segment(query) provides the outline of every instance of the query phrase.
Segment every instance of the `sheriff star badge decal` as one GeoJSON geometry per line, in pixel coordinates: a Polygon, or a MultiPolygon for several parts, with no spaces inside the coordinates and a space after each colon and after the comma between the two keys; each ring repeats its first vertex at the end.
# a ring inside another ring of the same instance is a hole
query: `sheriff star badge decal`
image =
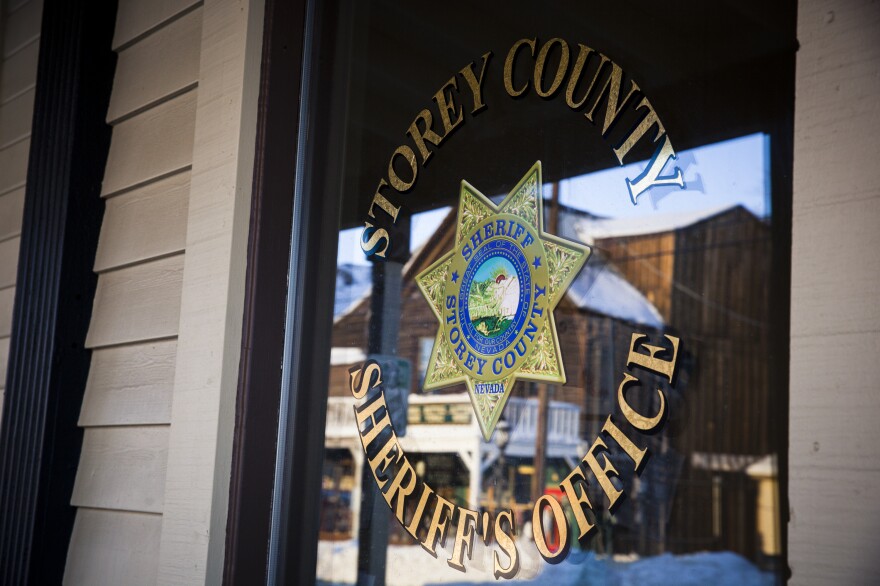
{"type": "Polygon", "coordinates": [[[515,381],[519,379],[564,384],[566,380],[553,314],[554,309],[590,255],[589,247],[545,233],[543,228],[541,164],[538,160],[498,206],[465,181],[461,186],[454,248],[417,276],[417,282],[440,324],[425,377],[424,390],[431,390],[465,382],[483,435],[488,441],[500,418],[515,381]]]}

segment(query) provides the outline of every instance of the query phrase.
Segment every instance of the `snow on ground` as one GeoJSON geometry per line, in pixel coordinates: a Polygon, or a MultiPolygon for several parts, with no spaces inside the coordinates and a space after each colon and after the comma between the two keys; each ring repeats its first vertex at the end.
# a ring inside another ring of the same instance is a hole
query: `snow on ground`
{"type": "MultiPolygon", "coordinates": [[[[771,586],[777,582],[773,574],[762,572],[746,559],[732,552],[705,552],[683,555],[666,554],[639,559],[597,557],[593,552],[573,551],[563,563],[556,565],[545,564],[538,556],[533,546],[518,544],[521,560],[521,569],[515,580],[495,580],[491,573],[491,551],[484,549],[476,551],[472,562],[465,562],[469,572],[464,574],[447,566],[448,552],[438,551],[437,560],[419,546],[388,546],[386,581],[387,586],[475,585],[528,584],[543,586],[585,585],[590,586],[668,586],[735,586],[748,585],[771,586]]],[[[319,542],[317,582],[323,586],[348,585],[356,583],[357,541],[319,542]]]]}

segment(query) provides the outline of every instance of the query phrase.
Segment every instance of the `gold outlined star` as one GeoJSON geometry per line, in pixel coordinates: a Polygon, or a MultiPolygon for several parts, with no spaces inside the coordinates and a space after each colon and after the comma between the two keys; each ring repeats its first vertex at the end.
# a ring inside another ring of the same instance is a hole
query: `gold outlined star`
{"type": "Polygon", "coordinates": [[[461,185],[454,249],[445,254],[418,276],[416,281],[440,324],[425,378],[424,390],[432,390],[464,382],[467,387],[483,436],[489,440],[517,379],[565,384],[566,379],[553,314],[553,310],[590,255],[590,247],[544,232],[542,208],[542,164],[538,160],[498,206],[464,180],[461,185]],[[525,245],[510,234],[485,232],[487,239],[505,240],[518,245],[520,257],[528,264],[530,288],[526,302],[538,318],[530,322],[531,330],[513,332],[517,335],[501,352],[507,351],[516,345],[526,349],[513,366],[492,374],[483,367],[496,356],[469,351],[477,360],[463,360],[462,343],[454,347],[449,337],[455,340],[457,328],[448,326],[458,317],[447,301],[456,298],[464,276],[468,258],[481,245],[485,227],[496,224],[501,227],[519,225],[525,228],[518,235],[535,233],[535,238],[526,235],[525,245]],[[477,392],[478,386],[497,382],[504,392],[477,392]],[[479,360],[484,362],[476,373],[479,360]]]}

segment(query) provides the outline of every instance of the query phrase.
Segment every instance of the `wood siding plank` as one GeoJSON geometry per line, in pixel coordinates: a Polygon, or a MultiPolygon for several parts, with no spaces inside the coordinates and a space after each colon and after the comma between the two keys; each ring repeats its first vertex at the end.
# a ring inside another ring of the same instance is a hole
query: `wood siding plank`
{"type": "Polygon", "coordinates": [[[154,426],[93,427],[85,430],[81,455],[71,501],[73,506],[161,513],[163,503],[169,429],[167,425],[154,426]]]}
{"type": "Polygon", "coordinates": [[[27,172],[30,143],[29,139],[16,143],[0,150],[0,194],[4,194],[17,188],[22,187],[25,183],[27,172]]]}
{"type": "Polygon", "coordinates": [[[789,561],[792,584],[869,584],[876,575],[880,517],[875,494],[880,482],[880,456],[875,449],[880,398],[876,390],[876,368],[868,357],[877,352],[880,327],[877,292],[880,287],[880,260],[876,254],[880,216],[880,168],[874,162],[880,119],[876,114],[876,97],[880,90],[880,46],[877,42],[880,14],[877,5],[868,1],[799,1],[793,182],[789,466],[789,561]]]}
{"type": "Polygon", "coordinates": [[[36,76],[38,57],[39,43],[35,42],[28,45],[4,61],[0,67],[0,104],[4,103],[34,86],[36,82],[36,76]]]}
{"type": "Polygon", "coordinates": [[[236,2],[225,0],[204,5],[197,125],[194,148],[186,249],[187,267],[181,305],[181,325],[174,390],[160,562],[159,581],[164,584],[221,584],[226,541],[227,513],[241,338],[248,233],[262,48],[263,1],[236,2]]]}
{"type": "Polygon", "coordinates": [[[80,426],[151,424],[170,423],[172,394],[177,345],[176,339],[157,342],[99,349],[94,351],[79,421],[80,426]]]}
{"type": "Polygon", "coordinates": [[[89,348],[175,336],[178,330],[183,262],[183,254],[105,273],[99,276],[92,317],[86,344],[89,348]]]}
{"type": "Polygon", "coordinates": [[[114,82],[107,118],[111,122],[158,102],[165,98],[181,93],[197,84],[198,76],[202,8],[188,13],[120,52],[114,82]]]}
{"type": "Polygon", "coordinates": [[[4,289],[0,289],[0,337],[6,337],[11,335],[12,314],[15,292],[15,287],[11,287],[4,289]]]}
{"type": "Polygon", "coordinates": [[[118,5],[116,27],[112,48],[117,49],[124,45],[154,29],[195,5],[201,4],[200,0],[154,0],[150,1],[136,0],[120,0],[118,5]]]}
{"type": "Polygon", "coordinates": [[[19,251],[20,237],[15,237],[0,243],[0,289],[15,285],[17,277],[17,270],[19,251]]]}
{"type": "Polygon", "coordinates": [[[118,124],[114,129],[101,195],[107,196],[191,166],[197,92],[193,90],[118,124]]]}
{"type": "Polygon", "coordinates": [[[7,366],[10,341],[9,337],[0,338],[0,388],[5,388],[6,384],[7,366]]]}
{"type": "Polygon", "coordinates": [[[87,509],[81,509],[77,512],[65,569],[64,584],[68,586],[115,586],[122,584],[129,586],[156,585],[159,543],[161,527],[161,515],[87,509]]]}
{"type": "MultiPolygon", "coordinates": [[[[859,413],[880,414],[880,395],[877,391],[875,373],[863,367],[864,357],[880,354],[880,337],[872,332],[799,337],[792,339],[791,354],[802,360],[802,366],[791,373],[792,388],[822,389],[826,392],[802,393],[796,409],[792,409],[790,445],[790,459],[829,477],[862,469],[880,472],[880,458],[876,458],[876,442],[869,439],[876,436],[877,423],[875,417],[843,418],[838,414],[841,403],[841,392],[846,391],[847,408],[859,413]]],[[[875,531],[873,550],[880,551],[880,536],[875,531]]]]}
{"type": "Polygon", "coordinates": [[[814,244],[809,253],[801,255],[793,271],[792,298],[798,301],[792,307],[792,337],[825,335],[848,332],[880,331],[880,311],[878,311],[877,291],[880,284],[880,254],[875,254],[873,245],[880,217],[880,197],[862,201],[842,201],[830,206],[812,206],[805,210],[796,209],[794,215],[800,235],[814,244]],[[825,234],[829,237],[824,246],[815,245],[817,234],[825,234]]]}
{"type": "Polygon", "coordinates": [[[28,44],[38,39],[41,31],[42,0],[32,0],[8,16],[4,24],[3,56],[7,57],[14,52],[23,48],[28,44]]]}
{"type": "Polygon", "coordinates": [[[185,246],[190,178],[190,172],[183,172],[108,200],[104,216],[95,262],[95,272],[102,272],[112,268],[183,251],[185,246]]]}
{"type": "Polygon", "coordinates": [[[33,109],[35,89],[32,88],[0,106],[0,148],[6,147],[30,135],[33,115],[33,109]]]}
{"type": "Polygon", "coordinates": [[[20,234],[23,210],[25,189],[22,187],[13,191],[0,195],[0,241],[9,239],[13,236],[20,234]]]}

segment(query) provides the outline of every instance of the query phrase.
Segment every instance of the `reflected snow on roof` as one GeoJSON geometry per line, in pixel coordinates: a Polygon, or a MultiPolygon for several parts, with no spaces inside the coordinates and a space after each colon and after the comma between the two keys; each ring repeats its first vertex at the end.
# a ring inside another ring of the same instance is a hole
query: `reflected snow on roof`
{"type": "Polygon", "coordinates": [[[723,205],[690,212],[662,213],[641,217],[607,218],[585,216],[575,220],[573,226],[574,234],[570,236],[589,244],[604,238],[644,235],[670,231],[686,227],[708,218],[737,207],[736,205],[723,205]]]}
{"type": "Polygon", "coordinates": [[[646,325],[658,329],[664,324],[663,319],[657,308],[632,285],[610,266],[597,257],[591,257],[565,294],[578,307],[637,324],[646,325]]]}
{"type": "MultiPolygon", "coordinates": [[[[663,319],[656,307],[595,251],[567,292],[567,298],[580,308],[637,324],[658,328],[663,326],[663,319]]],[[[602,218],[586,212],[563,207],[560,211],[558,230],[559,235],[565,238],[590,244],[604,238],[652,234],[679,229],[709,218],[736,207],[727,205],[714,207],[687,213],[659,214],[643,217],[617,218],[602,218]]],[[[334,323],[348,314],[364,299],[371,294],[372,267],[345,263],[337,268],[336,294],[334,306],[334,323]]],[[[415,251],[408,265],[419,254],[415,251]]],[[[455,214],[454,208],[448,213],[455,214]]]]}

